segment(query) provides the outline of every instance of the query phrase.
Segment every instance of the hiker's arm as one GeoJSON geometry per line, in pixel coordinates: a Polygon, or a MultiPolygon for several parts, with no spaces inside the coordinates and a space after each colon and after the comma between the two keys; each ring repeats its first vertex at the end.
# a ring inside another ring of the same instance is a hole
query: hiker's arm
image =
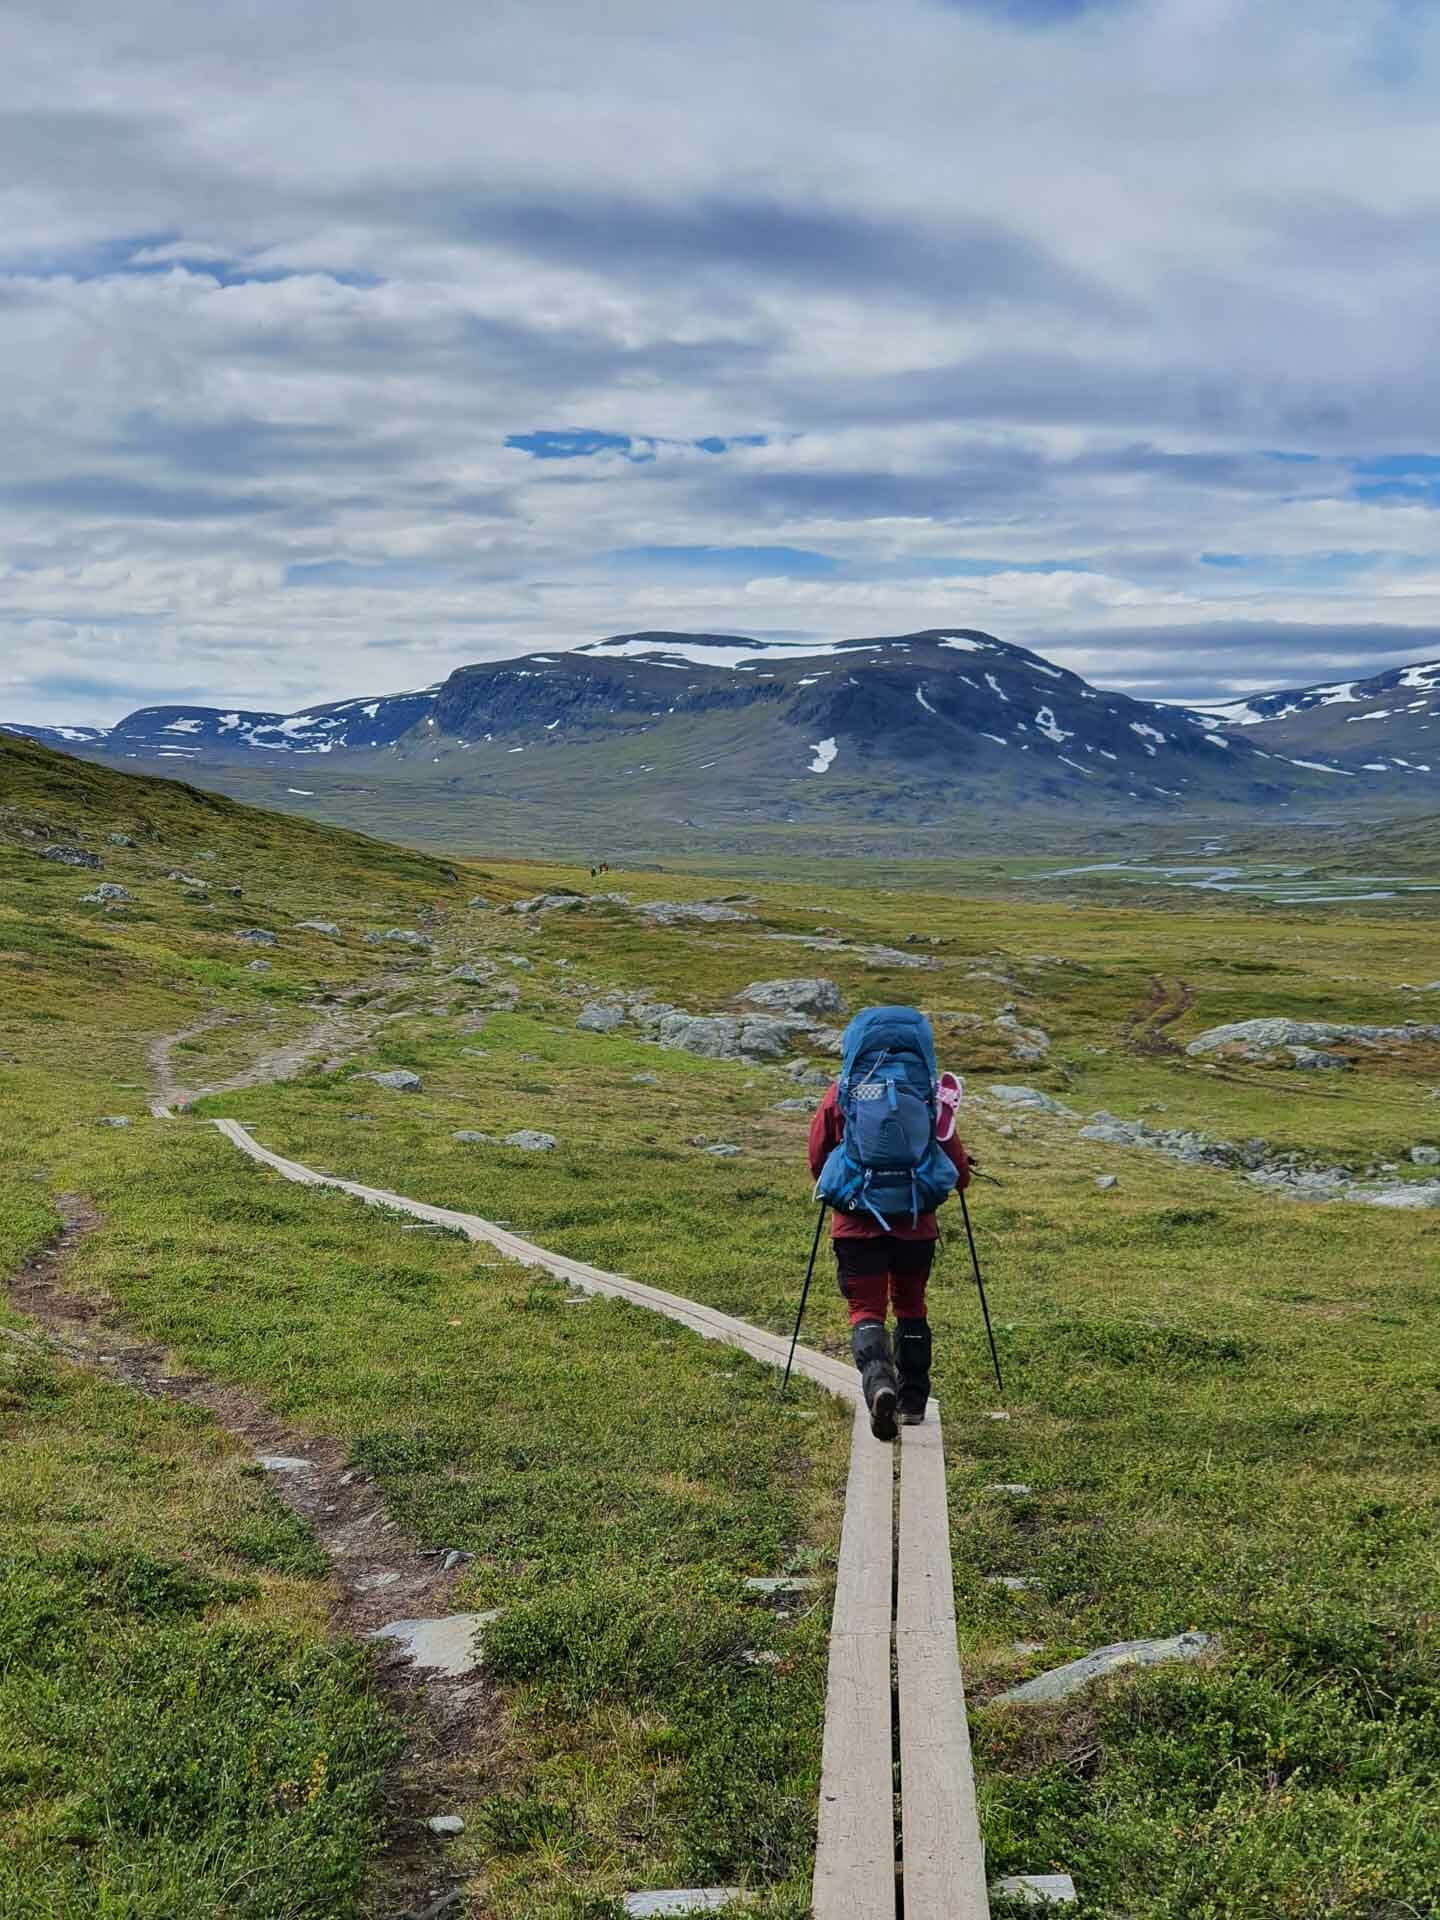
{"type": "Polygon", "coordinates": [[[942,1147],[957,1169],[957,1190],[964,1191],[971,1182],[971,1172],[969,1156],[958,1136],[952,1135],[948,1140],[941,1142],[942,1147]]]}
{"type": "Polygon", "coordinates": [[[808,1155],[812,1178],[818,1179],[828,1156],[841,1137],[842,1125],[838,1109],[836,1087],[832,1084],[812,1118],[809,1134],[808,1155]]]}

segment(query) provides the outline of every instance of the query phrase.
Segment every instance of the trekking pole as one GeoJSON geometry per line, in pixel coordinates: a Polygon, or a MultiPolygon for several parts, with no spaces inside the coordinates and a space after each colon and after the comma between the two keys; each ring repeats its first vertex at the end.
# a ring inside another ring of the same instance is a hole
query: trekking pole
{"type": "Polygon", "coordinates": [[[818,1249],[827,1202],[821,1201],[816,1226],[786,1365],[778,1397],[783,1398],[787,1390],[818,1249]]]}
{"type": "Polygon", "coordinates": [[[972,1226],[964,1191],[960,1189],[959,1194],[964,1222],[978,1291],[998,1388],[1003,1398],[1004,1391],[1003,1381],[980,1268],[972,1226]]]}

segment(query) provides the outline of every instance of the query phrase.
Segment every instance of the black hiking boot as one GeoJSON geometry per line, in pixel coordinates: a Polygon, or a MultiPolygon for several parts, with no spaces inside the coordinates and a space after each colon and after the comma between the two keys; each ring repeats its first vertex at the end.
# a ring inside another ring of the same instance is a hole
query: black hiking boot
{"type": "Polygon", "coordinates": [[[931,1330],[928,1320],[923,1318],[897,1319],[895,1349],[898,1372],[898,1410],[901,1424],[920,1424],[924,1422],[930,1390],[931,1330]]]}
{"type": "Polygon", "coordinates": [[[861,1376],[862,1389],[869,1412],[872,1435],[881,1441],[893,1441],[896,1436],[897,1382],[888,1335],[883,1324],[877,1321],[863,1321],[852,1330],[852,1352],[861,1376]]]}

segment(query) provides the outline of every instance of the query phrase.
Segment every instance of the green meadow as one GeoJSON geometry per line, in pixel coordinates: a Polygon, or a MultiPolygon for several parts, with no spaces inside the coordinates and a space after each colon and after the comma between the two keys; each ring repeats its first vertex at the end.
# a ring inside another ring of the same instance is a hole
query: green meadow
{"type": "MultiPolygon", "coordinates": [[[[1418,1183],[1411,1146],[1440,1144],[1440,1049],[1415,1044],[1324,1076],[1184,1053],[1202,1028],[1271,1014],[1374,1023],[1440,1022],[1440,940],[1427,899],[1308,908],[1039,882],[935,861],[878,885],[795,854],[668,873],[435,859],[165,783],[119,775],[7,739],[0,748],[0,1268],[18,1275],[78,1196],[97,1218],[66,1260],[63,1287],[185,1372],[248,1391],[298,1431],[332,1437],[383,1489],[401,1554],[436,1545],[468,1554],[453,1604],[492,1610],[470,1739],[432,1778],[367,1646],[331,1633],[332,1570],[239,1441],[208,1415],[79,1368],[0,1296],[0,1903],[5,1915],[398,1920],[417,1862],[482,1920],[611,1920],[632,1888],[743,1884],[766,1920],[808,1912],[830,1597],[848,1454],[849,1416],[803,1384],[781,1403],[766,1369],[619,1302],[569,1302],[563,1285],[334,1193],[291,1186],[239,1154],[207,1122],[241,1118],[265,1146],[314,1167],[507,1223],[537,1243],[789,1333],[814,1220],[796,1083],[784,1065],[707,1059],[575,1025],[583,1006],[615,989],[716,1013],[751,981],[823,973],[853,1009],[880,1000],[923,1004],[968,1089],[961,1130],[982,1163],[971,1205],[1008,1386],[999,1410],[962,1235],[948,1233],[932,1290],[959,1620],[990,1872],[1069,1872],[1096,1920],[1421,1920],[1440,1888],[1440,1212],[1297,1202],[1226,1171],[1078,1138],[1095,1110],[1418,1183]],[[1120,1675],[1056,1710],[998,1704],[1005,1688],[1098,1645],[1191,1628],[1216,1636],[1201,1663],[1120,1675]],[[654,925],[638,906],[739,894],[738,919],[654,925]],[[183,1033],[165,1058],[195,1102],[171,1121],[151,1116],[155,1043],[183,1033]],[[1043,1062],[1017,1065],[991,1019],[1006,1007],[1050,1038],[1043,1062]],[[746,1594],[747,1575],[818,1575],[821,1586],[775,1607],[746,1594]],[[628,896],[535,915],[511,905],[557,886],[628,896]],[[291,1077],[206,1093],[294,1045],[304,1054],[291,1077]],[[1074,1115],[1007,1109],[988,1088],[1030,1085],[1074,1115]],[[99,872],[41,859],[58,842],[100,854],[99,872]],[[545,1154],[501,1144],[524,1127],[557,1136],[545,1154]],[[432,1841],[426,1813],[461,1813],[463,1835],[432,1841]],[[80,898],[101,881],[133,895],[110,911],[80,898]],[[400,1067],[422,1082],[402,1094],[362,1076],[400,1067]],[[865,955],[876,944],[931,963],[917,970],[865,955]],[[420,931],[426,947],[365,940],[393,929],[420,931]]],[[[846,1352],[844,1307],[824,1269],[806,1320],[811,1345],[846,1352]]]]}

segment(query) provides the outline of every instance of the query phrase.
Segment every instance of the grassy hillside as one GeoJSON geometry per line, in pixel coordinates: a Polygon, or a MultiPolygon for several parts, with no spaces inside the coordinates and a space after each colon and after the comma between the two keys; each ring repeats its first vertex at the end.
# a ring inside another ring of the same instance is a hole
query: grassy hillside
{"type": "MultiPolygon", "coordinates": [[[[796,1084],[782,1066],[709,1060],[574,1026],[582,1006],[610,989],[647,990],[694,1013],[723,1010],[750,980],[824,972],[848,1004],[919,998],[972,1093],[963,1128],[985,1166],[973,1208],[1010,1390],[1001,1424],[961,1242],[945,1248],[932,1298],[948,1448],[960,1625],[991,1870],[1072,1872],[1086,1914],[1131,1920],[1395,1920],[1433,1905],[1440,1798],[1435,1762],[1440,1214],[1293,1202],[1226,1172],[1079,1139],[1080,1118],[1009,1111],[986,1088],[1023,1081],[1084,1116],[1097,1108],[1363,1170],[1440,1141],[1440,1052],[1417,1046],[1329,1077],[1189,1058],[1182,1043],[1205,1025],[1257,1016],[1440,1021],[1435,923],[1420,896],[1403,913],[972,897],[957,877],[903,890],[775,869],[720,923],[650,924],[635,905],[736,891],[712,877],[620,871],[598,884],[630,898],[529,917],[508,903],[584,874],[501,862],[459,871],[171,788],[70,764],[5,743],[0,782],[0,1090],[15,1142],[0,1175],[0,1253],[13,1268],[54,1229],[59,1194],[81,1195],[100,1222],[76,1247],[65,1282],[186,1371],[245,1391],[376,1478],[403,1545],[467,1551],[452,1604],[499,1610],[463,1741],[439,1757],[395,1759],[404,1711],[350,1644],[330,1638],[323,1562],[215,1422],[79,1373],[64,1357],[0,1338],[7,1604],[0,1658],[0,1911],[168,1916],[182,1878],[195,1914],[397,1914],[395,1887],[466,1885],[464,1913],[602,1920],[630,1887],[742,1882],[769,1916],[804,1914],[818,1770],[827,1610],[847,1447],[844,1415],[803,1387],[783,1410],[761,1368],[618,1304],[580,1304],[489,1254],[268,1175],[200,1123],[224,1112],[308,1164],[502,1219],[541,1243],[788,1331],[812,1222],[796,1084]],[[1002,1688],[1095,1645],[1192,1626],[1219,1636],[1211,1661],[1120,1678],[1058,1712],[990,1705],[1002,1688]],[[224,1016],[165,1057],[197,1098],[189,1118],[149,1117],[151,1041],[224,1016]],[[203,1092],[329,1019],[326,1046],[285,1082],[203,1092]],[[819,1593],[773,1613],[743,1599],[743,1574],[818,1572],[819,1593]],[[1045,1061],[1020,1066],[991,1018],[1007,1006],[1051,1038],[1045,1061]],[[106,859],[98,875],[46,863],[37,849],[68,834],[106,859]],[[79,901],[98,878],[135,894],[119,913],[79,901]],[[497,1144],[522,1126],[558,1136],[544,1155],[497,1144]],[[422,1818],[452,1810],[468,1828],[442,1850],[422,1818]],[[423,931],[431,949],[366,944],[389,927],[423,931]],[[423,1082],[400,1094],[359,1076],[398,1066],[423,1082]],[[858,950],[877,941],[935,964],[911,970],[858,950]],[[164,877],[173,865],[212,881],[205,901],[164,877]],[[244,926],[274,930],[274,949],[238,944],[244,926]]],[[[807,1337],[843,1352],[844,1314],[827,1278],[813,1300],[807,1337]]]]}

